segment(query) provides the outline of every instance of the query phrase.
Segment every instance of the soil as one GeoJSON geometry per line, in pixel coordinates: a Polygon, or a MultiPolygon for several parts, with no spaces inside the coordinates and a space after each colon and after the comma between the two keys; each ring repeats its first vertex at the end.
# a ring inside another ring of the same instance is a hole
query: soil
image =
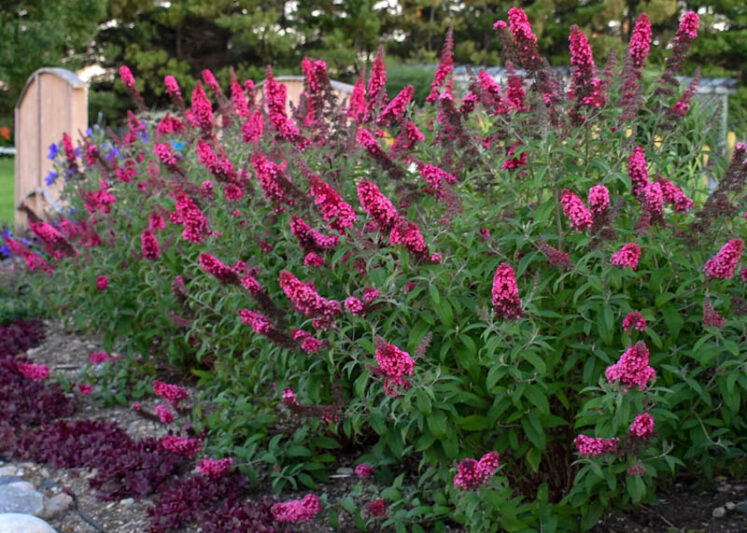
{"type": "MultiPolygon", "coordinates": [[[[734,507],[738,503],[747,501],[747,479],[737,480],[721,480],[705,485],[698,485],[684,480],[675,482],[671,491],[661,493],[658,497],[660,503],[654,506],[641,505],[636,509],[620,515],[607,515],[592,529],[592,533],[675,533],[726,533],[747,532],[747,517],[740,514],[734,507]],[[725,514],[722,518],[713,518],[714,509],[724,506],[725,514]]],[[[131,499],[109,502],[100,500],[88,485],[88,479],[95,475],[94,471],[83,469],[66,469],[56,470],[30,463],[10,463],[18,469],[16,475],[32,483],[36,489],[50,497],[60,492],[63,487],[70,488],[77,498],[77,509],[73,506],[65,512],[46,521],[60,533],[135,533],[146,532],[148,528],[147,510],[153,499],[135,500],[131,499]]],[[[36,362],[48,365],[53,374],[60,375],[74,384],[80,371],[89,364],[89,353],[104,351],[102,342],[98,339],[86,338],[67,330],[58,322],[46,322],[46,339],[42,344],[28,351],[28,355],[36,362]]],[[[164,426],[142,418],[130,408],[121,406],[105,406],[84,397],[75,418],[115,421],[134,438],[159,437],[165,434],[164,426]]],[[[318,487],[317,494],[327,494],[329,501],[338,501],[348,494],[358,481],[352,473],[353,457],[340,457],[333,467],[337,473],[332,476],[332,483],[318,487]]],[[[298,529],[302,531],[327,532],[332,530],[327,522],[326,513],[320,513],[314,522],[298,529]]],[[[340,513],[340,531],[349,532],[356,531],[348,514],[340,513]]],[[[157,402],[153,399],[141,401],[143,407],[152,411],[157,402]]],[[[287,500],[304,496],[304,492],[282,494],[282,499],[287,500]]],[[[9,465],[0,461],[0,467],[9,465]]]]}

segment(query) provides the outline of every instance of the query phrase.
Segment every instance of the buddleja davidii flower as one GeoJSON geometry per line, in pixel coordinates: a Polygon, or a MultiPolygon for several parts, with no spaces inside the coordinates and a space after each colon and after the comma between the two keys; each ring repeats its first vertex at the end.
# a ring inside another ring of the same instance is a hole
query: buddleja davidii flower
{"type": "Polygon", "coordinates": [[[20,242],[12,238],[5,236],[5,243],[8,247],[13,255],[20,257],[25,261],[29,272],[33,272],[37,270],[41,270],[51,275],[54,271],[47,261],[20,242]]]}
{"type": "Polygon", "coordinates": [[[203,441],[198,438],[190,438],[172,435],[167,435],[161,438],[160,443],[163,448],[176,454],[184,456],[191,459],[197,456],[197,454],[203,449],[203,441]]]}
{"type": "Polygon", "coordinates": [[[303,283],[294,275],[286,270],[282,270],[279,275],[279,284],[288,298],[294,305],[297,310],[309,318],[320,318],[324,320],[318,324],[323,327],[329,320],[341,314],[342,308],[338,301],[326,299],[319,295],[313,282],[303,283]]]}
{"type": "Polygon", "coordinates": [[[214,123],[214,119],[212,105],[205,92],[201,83],[198,80],[192,94],[191,110],[187,115],[192,124],[200,129],[202,137],[206,139],[212,139],[213,135],[212,131],[214,123]]]}
{"type": "Polygon", "coordinates": [[[439,98],[439,89],[444,89],[451,92],[453,81],[450,85],[449,77],[452,72],[454,64],[454,58],[453,54],[454,48],[453,31],[453,27],[449,26],[442,50],[438,67],[437,66],[431,86],[431,90],[429,94],[426,98],[426,102],[434,102],[439,98]]]}
{"type": "Polygon", "coordinates": [[[745,242],[741,239],[734,239],[729,241],[721,248],[717,254],[705,263],[704,268],[706,279],[728,279],[732,278],[745,247],[745,242]]]}
{"type": "Polygon", "coordinates": [[[242,126],[242,137],[243,141],[250,144],[259,141],[264,131],[264,115],[260,109],[256,109],[246,120],[242,126]]]}
{"type": "Polygon", "coordinates": [[[643,103],[640,82],[642,77],[641,70],[649,53],[652,36],[650,19],[646,13],[642,13],[637,20],[629,42],[628,53],[622,71],[622,94],[620,103],[623,113],[620,118],[624,120],[635,116],[643,103]]]}
{"type": "Polygon", "coordinates": [[[631,424],[628,431],[628,435],[633,438],[642,440],[646,440],[652,437],[654,433],[654,418],[648,413],[643,413],[635,417],[634,421],[631,424]]]}
{"type": "Polygon", "coordinates": [[[178,84],[177,80],[171,75],[167,75],[164,79],[165,88],[165,92],[171,97],[172,101],[177,108],[181,112],[185,112],[185,106],[182,93],[178,84]]]}
{"type": "Polygon", "coordinates": [[[667,116],[671,121],[676,122],[687,115],[690,108],[692,99],[695,94],[700,81],[701,73],[699,66],[695,72],[688,87],[679,99],[679,100],[666,110],[667,116]]]}
{"type": "Polygon", "coordinates": [[[217,279],[224,284],[228,284],[239,285],[241,282],[239,275],[235,270],[235,269],[227,265],[212,255],[207,253],[200,253],[198,261],[200,266],[203,270],[217,279]]]}
{"type": "Polygon", "coordinates": [[[48,223],[29,219],[29,227],[34,234],[40,239],[45,249],[54,259],[58,261],[64,256],[76,257],[79,255],[77,250],[74,248],[63,234],[53,226],[48,223]]]}
{"type": "Polygon", "coordinates": [[[574,440],[574,443],[581,456],[592,457],[610,453],[618,453],[620,440],[619,438],[604,438],[590,437],[580,433],[574,440]]]}
{"type": "Polygon", "coordinates": [[[496,472],[499,466],[499,453],[495,451],[487,452],[479,461],[472,458],[467,458],[461,461],[458,466],[458,472],[455,476],[453,482],[454,487],[463,490],[473,490],[488,483],[490,479],[496,472]]]}
{"type": "Polygon", "coordinates": [[[365,114],[366,110],[366,87],[365,82],[366,74],[364,69],[361,73],[353,88],[349,101],[346,116],[353,119],[356,123],[360,123],[362,118],[365,114]]]}
{"type": "Polygon", "coordinates": [[[544,66],[537,45],[537,39],[533,32],[527,16],[523,9],[514,7],[508,10],[509,29],[514,38],[515,45],[523,67],[528,70],[534,72],[541,70],[544,66]]]}
{"type": "MultiPolygon", "coordinates": [[[[244,119],[248,118],[251,112],[247,97],[241,84],[237,78],[232,67],[230,71],[231,78],[230,87],[232,111],[236,116],[244,119]]],[[[246,81],[251,83],[251,87],[253,87],[253,83],[251,79],[246,81]]]]}
{"type": "Polygon", "coordinates": [[[287,115],[286,110],[286,105],[287,89],[285,85],[281,84],[276,81],[270,66],[268,65],[266,73],[266,78],[264,88],[266,107],[269,120],[275,129],[279,138],[292,143],[300,150],[305,149],[307,145],[311,142],[303,136],[298,128],[287,115]]]}
{"type": "Polygon", "coordinates": [[[166,383],[155,379],[152,384],[152,388],[154,393],[165,400],[173,407],[178,410],[182,402],[190,398],[188,390],[180,386],[166,383]]]}
{"type": "Polygon", "coordinates": [[[494,114],[505,114],[509,109],[509,104],[504,98],[499,84],[482,68],[478,74],[477,80],[471,86],[471,92],[476,95],[483,106],[489,111],[494,114]]]}
{"type": "Polygon", "coordinates": [[[412,376],[414,372],[415,362],[408,353],[389,343],[380,337],[375,337],[375,344],[376,349],[375,354],[378,366],[377,370],[385,377],[384,386],[386,393],[390,395],[396,394],[399,389],[404,388],[406,391],[409,387],[409,382],[405,376],[412,376]]]}
{"type": "Polygon", "coordinates": [[[440,264],[443,261],[441,255],[437,253],[430,254],[424,238],[417,224],[406,220],[401,220],[392,230],[390,234],[390,244],[402,244],[417,261],[424,263],[440,264]]]}
{"type": "Polygon", "coordinates": [[[660,186],[663,197],[665,202],[674,206],[674,211],[677,213],[682,213],[686,212],[692,208],[694,204],[692,200],[680,189],[670,181],[664,178],[660,175],[657,175],[657,181],[660,186]]]}
{"type": "Polygon", "coordinates": [[[402,120],[408,105],[412,99],[415,90],[413,85],[408,85],[401,90],[384,108],[379,117],[377,118],[376,123],[381,126],[386,126],[390,124],[390,122],[398,122],[402,120]]]}
{"type": "Polygon", "coordinates": [[[271,320],[266,316],[261,313],[247,309],[239,309],[238,314],[242,322],[249,325],[255,333],[265,336],[276,345],[283,348],[297,348],[297,342],[289,335],[276,328],[271,320]]]}
{"type": "Polygon", "coordinates": [[[638,264],[641,254],[640,246],[636,243],[627,243],[617,252],[612,255],[610,261],[611,264],[622,268],[629,268],[633,270],[637,269],[638,264]]]}
{"type": "Polygon", "coordinates": [[[197,466],[198,471],[205,476],[211,479],[219,479],[228,473],[233,466],[233,459],[230,457],[218,460],[214,460],[204,459],[199,462],[197,466]]]}
{"type": "Polygon", "coordinates": [[[179,166],[178,168],[179,159],[177,155],[173,152],[170,143],[156,143],[153,148],[153,152],[161,162],[171,171],[181,173],[179,166]]]}
{"type": "Polygon", "coordinates": [[[129,67],[123,64],[119,69],[120,78],[130,96],[135,104],[139,112],[144,111],[145,109],[145,105],[142,97],[137,88],[135,80],[129,67]]]}
{"type": "Polygon", "coordinates": [[[546,257],[551,265],[558,266],[562,266],[569,269],[572,268],[572,264],[570,260],[569,253],[563,252],[555,248],[542,238],[538,238],[537,245],[542,254],[546,257]]]}
{"type": "Polygon", "coordinates": [[[271,511],[274,518],[279,522],[287,522],[291,523],[304,522],[310,522],[322,509],[321,503],[316,495],[308,493],[305,497],[299,500],[294,500],[284,503],[277,503],[272,506],[271,511]]]}
{"type": "Polygon", "coordinates": [[[357,219],[357,217],[351,205],[345,202],[337,191],[325,182],[316,174],[309,174],[307,178],[310,189],[310,194],[314,196],[314,203],[319,209],[325,221],[329,223],[329,227],[343,235],[346,228],[352,228],[357,219]]]}
{"type": "Polygon", "coordinates": [[[703,304],[703,309],[702,322],[704,326],[713,326],[719,329],[723,327],[727,320],[727,319],[716,312],[711,302],[710,298],[706,297],[703,304]]]}
{"type": "Polygon", "coordinates": [[[332,250],[337,246],[339,239],[337,235],[328,236],[314,229],[301,218],[293,214],[290,221],[290,227],[291,231],[298,241],[304,251],[308,253],[323,253],[332,250]]]}
{"type": "Polygon", "coordinates": [[[269,160],[261,153],[255,152],[251,157],[251,161],[257,178],[264,193],[266,198],[273,204],[286,204],[290,206],[296,205],[294,197],[299,194],[295,187],[285,174],[279,165],[269,160]]]}
{"type": "Polygon", "coordinates": [[[506,320],[513,320],[521,317],[521,307],[522,303],[520,298],[514,270],[508,263],[503,263],[498,266],[494,275],[492,290],[492,303],[494,311],[499,319],[506,320]]]}
{"type": "Polygon", "coordinates": [[[583,202],[578,196],[565,188],[561,193],[560,201],[563,207],[563,214],[569,219],[572,227],[575,227],[576,231],[581,231],[587,228],[591,227],[593,221],[591,212],[587,209],[583,202]]]}
{"type": "Polygon", "coordinates": [[[43,364],[21,363],[17,363],[16,366],[17,370],[26,378],[39,381],[47,379],[50,374],[49,368],[43,364]]]}
{"type": "Polygon", "coordinates": [[[371,132],[366,129],[362,128],[357,132],[356,138],[358,145],[365,149],[368,153],[377,163],[384,170],[394,179],[401,179],[403,176],[403,171],[389,156],[381,147],[376,139],[371,132]]]}
{"type": "Polygon", "coordinates": [[[234,183],[238,180],[238,175],[233,164],[227,156],[223,147],[219,147],[217,154],[209,143],[200,138],[196,149],[200,163],[218,180],[227,183],[234,183]]]}
{"type": "Polygon", "coordinates": [[[405,159],[409,158],[409,152],[415,144],[417,142],[422,142],[426,140],[425,136],[423,134],[414,123],[404,118],[404,127],[400,127],[400,131],[398,135],[390,148],[390,153],[395,156],[401,154],[405,154],[405,159]]]}
{"type": "Polygon", "coordinates": [[[572,71],[572,81],[569,98],[574,100],[574,105],[570,112],[572,119],[577,122],[583,121],[585,117],[579,113],[579,109],[584,106],[598,109],[606,104],[606,96],[602,88],[602,83],[596,75],[596,69],[590,45],[586,36],[577,26],[573,25],[569,36],[572,71]]]}
{"type": "Polygon", "coordinates": [[[389,235],[394,227],[399,223],[401,219],[394,206],[391,202],[379,189],[374,183],[367,180],[361,180],[358,185],[357,189],[360,202],[365,211],[371,216],[382,234],[389,235]]]}
{"type": "Polygon", "coordinates": [[[141,251],[144,259],[149,260],[155,260],[159,258],[161,253],[159,242],[152,230],[146,229],[141,234],[141,251]]]}
{"type": "Polygon", "coordinates": [[[695,12],[689,11],[683,14],[677,31],[674,40],[671,55],[665,59],[666,63],[666,68],[659,81],[659,85],[654,94],[672,94],[672,87],[677,87],[679,83],[674,75],[681,70],[684,63],[685,57],[697,35],[699,27],[699,17],[695,12]]]}
{"type": "Polygon", "coordinates": [[[639,331],[645,331],[647,327],[647,323],[640,311],[632,311],[625,316],[622,322],[622,327],[625,332],[629,332],[635,329],[639,331]]]}
{"type": "Polygon", "coordinates": [[[213,235],[209,228],[207,219],[195,202],[185,192],[177,192],[175,195],[175,211],[169,214],[170,221],[175,224],[181,224],[183,227],[182,238],[190,242],[195,243],[202,242],[203,237],[213,235]]]}
{"type": "Polygon", "coordinates": [[[506,94],[506,100],[511,108],[518,112],[524,112],[529,110],[525,102],[526,90],[525,92],[524,86],[523,77],[517,74],[511,61],[506,61],[506,69],[508,76],[506,94]]]}
{"type": "Polygon", "coordinates": [[[384,106],[387,98],[385,88],[387,79],[386,68],[384,60],[384,50],[383,46],[379,46],[378,52],[374,59],[371,74],[368,83],[366,93],[366,112],[363,121],[367,122],[373,119],[380,108],[384,106]]]}
{"type": "Polygon", "coordinates": [[[644,149],[640,146],[636,146],[628,159],[628,172],[632,185],[633,195],[638,196],[644,192],[648,182],[648,174],[646,157],[644,149]]]}
{"type": "Polygon", "coordinates": [[[650,381],[656,377],[656,372],[653,368],[649,366],[649,351],[644,341],[640,341],[623,353],[617,363],[608,367],[605,371],[605,376],[610,383],[618,383],[626,391],[636,386],[641,392],[647,387],[650,381]]]}

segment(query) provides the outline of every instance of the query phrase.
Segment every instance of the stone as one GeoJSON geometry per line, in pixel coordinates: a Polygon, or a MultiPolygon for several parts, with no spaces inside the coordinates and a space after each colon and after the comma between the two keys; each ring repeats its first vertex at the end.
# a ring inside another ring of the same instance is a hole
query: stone
{"type": "Polygon", "coordinates": [[[16,476],[0,476],[0,486],[18,482],[20,482],[25,481],[21,478],[16,476]]]}
{"type": "Polygon", "coordinates": [[[722,518],[726,516],[726,510],[724,507],[720,506],[715,508],[712,513],[713,518],[718,518],[716,519],[722,518]]]}
{"type": "Polygon", "coordinates": [[[31,491],[35,491],[35,487],[29,482],[25,480],[18,481],[14,481],[6,486],[24,490],[31,491]]]}
{"type": "Polygon", "coordinates": [[[736,508],[736,504],[733,502],[727,502],[725,505],[726,510],[732,512],[730,511],[734,511],[736,508]]]}
{"type": "Polygon", "coordinates": [[[122,506],[127,507],[132,506],[135,502],[136,501],[132,498],[125,498],[127,499],[123,499],[118,503],[122,506]]]}
{"type": "Polygon", "coordinates": [[[742,515],[747,517],[747,500],[740,502],[736,504],[736,511],[742,515]]]}
{"type": "Polygon", "coordinates": [[[336,473],[340,475],[346,475],[351,476],[354,474],[354,470],[352,468],[346,467],[341,467],[336,469],[336,473]]]}
{"type": "Polygon", "coordinates": [[[45,498],[44,503],[44,507],[39,516],[45,519],[49,519],[57,516],[67,511],[73,504],[73,500],[71,496],[65,493],[61,493],[49,498],[45,498]]]}
{"type": "Polygon", "coordinates": [[[44,505],[44,499],[42,494],[34,490],[29,490],[26,482],[18,482],[7,485],[0,486],[0,513],[19,513],[35,515],[39,514],[42,510],[44,505]]]}
{"type": "Polygon", "coordinates": [[[44,521],[36,517],[27,514],[9,513],[0,513],[0,533],[57,533],[52,527],[44,521]]]}
{"type": "Polygon", "coordinates": [[[5,465],[7,466],[0,467],[0,477],[9,476],[15,476],[16,474],[16,467],[13,465],[5,465]]]}

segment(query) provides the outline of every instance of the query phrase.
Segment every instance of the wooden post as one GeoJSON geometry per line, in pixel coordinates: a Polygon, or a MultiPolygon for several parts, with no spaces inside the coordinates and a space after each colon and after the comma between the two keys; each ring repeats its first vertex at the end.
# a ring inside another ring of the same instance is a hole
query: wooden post
{"type": "Polygon", "coordinates": [[[85,132],[88,122],[87,85],[72,72],[61,68],[42,68],[32,74],[21,92],[14,111],[16,155],[15,160],[15,226],[17,231],[27,228],[27,216],[18,208],[25,203],[41,217],[51,206],[55,205],[65,178],[61,176],[53,186],[48,187],[44,180],[54,165],[47,157],[51,143],[60,143],[63,133],[70,135],[75,145],[80,139],[80,132],[85,132]]]}

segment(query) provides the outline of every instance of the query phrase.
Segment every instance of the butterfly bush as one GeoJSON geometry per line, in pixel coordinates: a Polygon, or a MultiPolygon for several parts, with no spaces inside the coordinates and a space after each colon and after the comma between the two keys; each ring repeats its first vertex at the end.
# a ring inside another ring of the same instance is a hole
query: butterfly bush
{"type": "MultiPolygon", "coordinates": [[[[302,59],[303,96],[290,107],[287,88],[268,68],[265,80],[239,80],[234,71],[226,87],[209,71],[193,84],[168,75],[163,82],[172,107],[156,118],[139,103],[136,77],[122,76],[135,105],[122,121],[121,136],[97,129],[81,143],[70,131],[51,154],[57,174],[66,178],[62,197],[76,212],[30,223],[34,241],[5,235],[13,266],[33,271],[34,294],[43,294],[58,313],[113,340],[119,353],[140,353],[145,364],[120,370],[133,373],[167,368],[196,378],[194,398],[183,387],[145,378],[173,416],[183,422],[193,407],[199,435],[187,427],[154,446],[168,457],[241,457],[236,466],[279,491],[326,480],[332,451],[378,465],[377,484],[391,479],[398,496],[393,502],[371,480],[361,481],[358,515],[367,527],[486,530],[581,530],[591,527],[606,509],[643,502],[671,472],[696,467],[715,475],[724,458],[737,457],[746,442],[739,419],[747,396],[743,352],[745,204],[747,145],[738,142],[729,161],[712,155],[705,170],[701,148],[720,144],[693,91],[676,79],[701,26],[696,13],[684,14],[672,45],[652,41],[652,19],[639,15],[620,66],[592,54],[603,42],[580,28],[569,29],[570,79],[559,76],[539,53],[542,23],[516,6],[492,26],[507,80],[496,80],[484,69],[455,78],[453,33],[448,33],[423,107],[414,102],[413,86],[389,94],[384,49],[379,49],[368,72],[358,73],[351,94],[341,98],[332,86],[326,62],[310,57],[302,59]],[[648,58],[665,56],[666,64],[659,70],[648,58]],[[712,190],[702,180],[705,172],[716,179],[712,190]]],[[[274,524],[332,517],[342,505],[329,495],[249,508],[239,501],[205,503],[212,517],[262,513],[274,524]]],[[[205,462],[192,484],[201,495],[224,485],[237,474],[205,462]]],[[[176,520],[186,485],[160,500],[159,510],[176,520]]],[[[96,384],[96,393],[107,398],[120,392],[116,382],[96,384]]],[[[8,373],[32,384],[13,364],[8,373]]]]}

